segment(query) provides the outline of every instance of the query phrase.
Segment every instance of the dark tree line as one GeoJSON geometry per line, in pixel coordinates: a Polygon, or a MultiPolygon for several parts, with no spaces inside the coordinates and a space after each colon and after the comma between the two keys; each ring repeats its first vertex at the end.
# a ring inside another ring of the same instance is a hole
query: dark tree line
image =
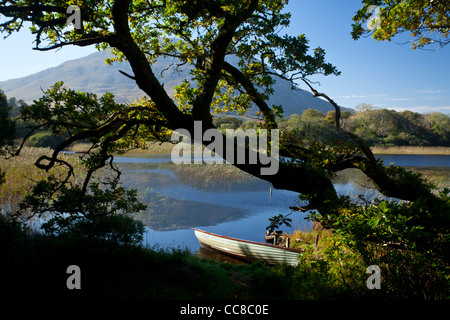
{"type": "MultiPolygon", "coordinates": [[[[367,108],[353,113],[346,111],[342,112],[342,126],[351,132],[359,136],[372,146],[386,147],[395,146],[450,146],[450,116],[437,112],[422,114],[410,111],[395,112],[394,110],[367,108]]],[[[335,119],[335,111],[330,111],[325,114],[317,110],[307,109],[301,115],[297,114],[282,118],[277,121],[279,129],[283,132],[300,141],[327,144],[334,140],[342,138],[336,130],[334,123],[335,119]]],[[[256,128],[257,122],[253,119],[244,119],[232,116],[215,118],[214,123],[219,129],[240,129],[256,128]]]]}
{"type": "MultiPolygon", "coordinates": [[[[364,139],[368,143],[373,146],[389,147],[390,146],[450,146],[450,116],[438,112],[423,114],[407,111],[397,112],[393,110],[383,109],[369,109],[362,111],[358,111],[352,114],[348,112],[343,113],[342,126],[346,129],[364,139]]],[[[334,127],[334,123],[335,111],[330,111],[326,115],[316,110],[307,110],[301,116],[295,115],[282,119],[279,123],[280,129],[284,129],[288,132],[292,132],[295,138],[303,140],[311,139],[325,143],[329,142],[330,140],[340,138],[334,127]]]]}

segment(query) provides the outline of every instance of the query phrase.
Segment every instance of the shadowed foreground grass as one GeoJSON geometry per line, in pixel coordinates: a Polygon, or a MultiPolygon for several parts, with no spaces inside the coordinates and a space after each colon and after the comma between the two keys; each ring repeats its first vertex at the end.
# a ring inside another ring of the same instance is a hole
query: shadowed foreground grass
{"type": "Polygon", "coordinates": [[[320,287],[308,280],[308,275],[296,268],[285,266],[270,267],[259,264],[235,265],[199,258],[186,251],[175,251],[171,252],[157,251],[138,246],[119,246],[97,240],[66,238],[53,238],[41,235],[27,235],[16,229],[3,226],[0,235],[0,282],[2,286],[2,292],[7,293],[8,299],[112,299],[173,299],[201,300],[246,299],[283,300],[288,299],[335,299],[352,297],[353,293],[331,286],[325,283],[320,287]],[[71,264],[80,267],[80,290],[68,290],[66,283],[72,273],[66,271],[71,264]]]}
{"type": "MultiPolygon", "coordinates": [[[[347,249],[339,237],[327,231],[318,232],[297,232],[291,237],[295,245],[304,248],[305,252],[296,267],[284,265],[268,266],[259,263],[249,264],[232,264],[195,256],[187,250],[165,251],[155,250],[141,246],[119,245],[99,239],[77,238],[70,236],[51,237],[40,234],[24,233],[18,224],[5,223],[4,216],[0,215],[0,285],[4,299],[15,301],[71,301],[80,299],[85,301],[108,300],[322,300],[337,300],[346,299],[369,300],[404,299],[410,296],[414,299],[420,299],[415,292],[404,295],[410,281],[388,279],[389,273],[383,272],[381,290],[368,290],[366,282],[368,278],[366,267],[360,255],[347,249]],[[80,290],[67,288],[67,282],[72,283],[72,272],[68,272],[68,267],[74,265],[80,268],[80,290]]],[[[421,279],[415,279],[413,285],[420,285],[421,279]]]]}

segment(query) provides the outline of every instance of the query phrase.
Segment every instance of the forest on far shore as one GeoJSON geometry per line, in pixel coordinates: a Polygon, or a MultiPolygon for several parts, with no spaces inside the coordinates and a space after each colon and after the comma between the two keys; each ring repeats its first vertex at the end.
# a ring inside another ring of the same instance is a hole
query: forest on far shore
{"type": "MultiPolygon", "coordinates": [[[[367,104],[359,104],[354,113],[347,111],[341,113],[343,128],[358,135],[372,146],[381,147],[406,146],[433,146],[450,147],[450,116],[439,112],[434,112],[425,114],[409,111],[398,112],[394,110],[382,109],[377,109],[367,104]]],[[[278,119],[278,126],[281,131],[289,134],[294,139],[315,143],[324,143],[341,138],[335,129],[335,111],[332,110],[325,114],[315,109],[306,109],[301,115],[295,114],[278,119]]],[[[243,128],[242,129],[256,128],[259,121],[248,117],[238,117],[229,115],[215,117],[214,122],[219,130],[243,128]]],[[[20,109],[26,105],[25,101],[9,98],[7,102],[9,110],[8,118],[14,121],[16,130],[15,137],[22,140],[28,132],[20,118],[20,109]]],[[[38,147],[49,147],[53,148],[66,138],[56,137],[49,132],[36,132],[29,140],[28,145],[38,147]]]]}
{"type": "MultiPolygon", "coordinates": [[[[437,146],[450,147],[450,116],[442,113],[436,112],[424,114],[408,111],[398,112],[394,110],[378,109],[366,104],[361,104],[356,107],[356,112],[352,113],[348,111],[341,112],[343,128],[358,135],[371,145],[381,147],[404,146],[437,146]]],[[[326,114],[314,109],[307,109],[301,115],[295,114],[279,119],[278,126],[282,132],[289,133],[296,139],[303,141],[326,143],[331,140],[341,138],[335,129],[335,111],[331,110],[326,114]]],[[[218,129],[239,128],[247,129],[255,126],[255,122],[247,121],[234,117],[222,117],[214,119],[218,129]]]]}

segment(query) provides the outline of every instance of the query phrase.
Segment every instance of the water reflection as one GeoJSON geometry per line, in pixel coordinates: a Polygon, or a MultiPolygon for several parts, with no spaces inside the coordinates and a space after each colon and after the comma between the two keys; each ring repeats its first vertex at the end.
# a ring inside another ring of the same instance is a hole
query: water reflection
{"type": "Polygon", "coordinates": [[[384,161],[382,162],[386,165],[392,164],[400,166],[413,167],[450,167],[450,155],[398,155],[384,154],[380,154],[375,156],[384,161]]]}
{"type": "MultiPolygon", "coordinates": [[[[119,157],[115,159],[122,171],[122,181],[124,186],[137,189],[141,200],[148,205],[148,211],[140,214],[139,219],[144,222],[148,230],[145,236],[145,243],[150,246],[166,248],[174,247],[184,249],[185,247],[196,252],[200,247],[192,229],[198,228],[211,232],[260,242],[264,242],[265,229],[269,223],[268,218],[281,213],[286,214],[290,213],[289,206],[299,206],[298,193],[282,190],[271,190],[267,182],[254,179],[241,179],[211,183],[202,183],[207,180],[214,182],[214,177],[202,175],[203,169],[184,172],[171,162],[170,155],[133,158],[119,157]]],[[[340,173],[334,181],[338,193],[351,196],[364,195],[368,198],[379,195],[369,178],[356,169],[347,169],[340,173]]],[[[439,168],[412,168],[431,176],[437,173],[434,178],[444,185],[450,183],[450,168],[443,165],[439,168]]],[[[307,229],[311,227],[311,223],[305,219],[306,213],[293,213],[292,228],[282,228],[286,232],[291,232],[296,229],[307,229]]],[[[414,160],[402,158],[395,159],[391,157],[387,160],[411,164],[414,160]]],[[[439,161],[447,161],[440,157],[439,161]]]]}
{"type": "Polygon", "coordinates": [[[248,264],[248,262],[228,255],[223,254],[205,247],[200,247],[198,251],[197,252],[197,256],[202,258],[211,259],[217,260],[222,262],[234,264],[248,264]]]}
{"type": "Polygon", "coordinates": [[[194,228],[198,226],[210,226],[215,225],[229,221],[233,221],[241,218],[250,212],[243,209],[230,207],[218,204],[212,205],[213,204],[196,201],[183,200],[167,197],[161,197],[155,201],[149,202],[150,213],[140,217],[145,224],[152,229],[160,231],[167,230],[172,230],[190,228],[194,228]]]}
{"type": "Polygon", "coordinates": [[[198,226],[208,226],[239,219],[251,214],[255,214],[255,210],[260,211],[262,207],[266,209],[281,207],[285,209],[296,203],[297,197],[295,193],[277,192],[276,196],[270,194],[270,184],[261,180],[251,183],[247,181],[216,184],[205,186],[184,178],[181,182],[174,170],[164,169],[151,169],[148,163],[141,166],[137,163],[132,164],[120,165],[122,172],[122,182],[125,187],[138,189],[140,196],[140,200],[149,205],[149,214],[140,218],[153,230],[169,230],[187,228],[198,226]]]}

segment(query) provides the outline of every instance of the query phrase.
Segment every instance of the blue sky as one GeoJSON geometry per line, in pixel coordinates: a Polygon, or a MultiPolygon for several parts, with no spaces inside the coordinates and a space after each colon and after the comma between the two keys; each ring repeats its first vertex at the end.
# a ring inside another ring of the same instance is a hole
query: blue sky
{"type": "MultiPolygon", "coordinates": [[[[439,111],[450,115],[450,45],[434,52],[420,50],[412,50],[408,44],[402,45],[392,42],[378,42],[370,38],[353,41],[350,34],[353,14],[362,6],[360,0],[291,0],[287,8],[292,15],[290,27],[283,31],[292,35],[305,34],[310,41],[311,49],[319,46],[326,50],[328,61],[332,63],[343,73],[339,76],[317,77],[313,79],[321,83],[315,88],[329,95],[341,106],[354,108],[359,103],[373,104],[375,107],[393,109],[398,111],[407,110],[423,113],[439,111]]],[[[66,47],[56,51],[40,52],[32,50],[34,40],[29,31],[25,30],[6,39],[0,38],[0,81],[25,76],[60,64],[65,61],[85,56],[96,51],[94,47],[82,48],[66,47]]],[[[410,39],[406,34],[397,40],[403,42],[410,39]]],[[[299,86],[307,90],[305,85],[299,86]]]]}

